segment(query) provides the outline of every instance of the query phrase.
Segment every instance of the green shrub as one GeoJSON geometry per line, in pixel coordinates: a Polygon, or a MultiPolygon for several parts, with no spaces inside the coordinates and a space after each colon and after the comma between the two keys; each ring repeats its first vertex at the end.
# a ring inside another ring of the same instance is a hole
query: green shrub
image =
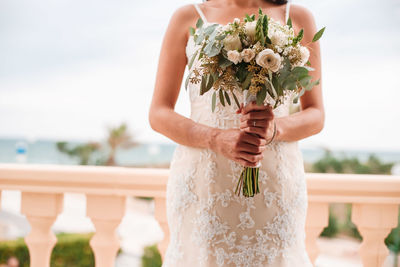
{"type": "Polygon", "coordinates": [[[153,244],[155,245],[148,246],[144,248],[144,252],[141,259],[142,261],[142,267],[160,267],[162,264],[162,260],[161,256],[159,252],[156,244],[153,244]]]}
{"type": "MultiPolygon", "coordinates": [[[[52,252],[51,259],[51,267],[63,267],[67,266],[82,267],[94,267],[94,256],[90,247],[89,242],[90,239],[93,234],[57,234],[58,241],[52,252]]],[[[16,240],[0,242],[0,263],[6,263],[9,257],[14,256],[19,260],[21,267],[29,267],[29,253],[26,245],[22,237],[16,240]]]]}
{"type": "Polygon", "coordinates": [[[329,237],[334,237],[339,231],[339,229],[337,219],[332,212],[331,206],[329,209],[329,222],[327,227],[325,227],[320,235],[320,236],[329,237]]]}
{"type": "Polygon", "coordinates": [[[397,228],[394,228],[389,235],[385,240],[385,244],[386,244],[388,248],[396,254],[400,253],[400,207],[399,209],[399,213],[398,224],[397,228]]]}

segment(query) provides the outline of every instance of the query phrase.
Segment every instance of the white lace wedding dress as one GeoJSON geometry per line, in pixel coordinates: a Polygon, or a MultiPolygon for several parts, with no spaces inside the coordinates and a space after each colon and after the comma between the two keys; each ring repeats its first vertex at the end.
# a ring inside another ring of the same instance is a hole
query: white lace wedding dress
{"type": "MultiPolygon", "coordinates": [[[[238,178],[242,169],[241,165],[208,149],[201,149],[178,145],[174,153],[170,168],[170,175],[167,185],[167,217],[170,233],[170,240],[163,263],[163,267],[215,267],[213,266],[252,267],[266,266],[273,267],[308,267],[312,266],[305,249],[305,221],[307,206],[307,194],[302,155],[296,142],[273,141],[265,151],[259,179],[260,193],[251,198],[239,197],[234,193],[238,178]]],[[[235,113],[237,107],[233,105],[224,107],[217,101],[215,112],[211,112],[211,101],[212,89],[200,97],[199,92],[199,84],[189,84],[191,107],[191,119],[199,123],[220,128],[239,128],[239,114],[235,113]]],[[[289,115],[289,98],[284,104],[273,111],[276,117],[289,115]]],[[[191,36],[186,49],[188,60],[197,48],[191,36]]],[[[199,7],[194,5],[205,23],[209,23],[199,7]]],[[[236,94],[242,102],[239,90],[236,94]]],[[[195,66],[200,62],[194,62],[195,66]]]]}

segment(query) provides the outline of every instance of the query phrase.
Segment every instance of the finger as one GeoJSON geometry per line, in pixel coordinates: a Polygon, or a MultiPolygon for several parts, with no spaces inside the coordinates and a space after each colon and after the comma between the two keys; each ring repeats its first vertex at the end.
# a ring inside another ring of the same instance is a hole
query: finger
{"type": "Polygon", "coordinates": [[[252,135],[244,131],[239,141],[239,144],[243,142],[258,146],[261,146],[266,145],[266,140],[257,136],[252,135]]]}
{"type": "Polygon", "coordinates": [[[257,165],[257,164],[249,162],[241,158],[235,158],[234,160],[243,166],[248,167],[256,167],[257,165]]]}
{"type": "Polygon", "coordinates": [[[240,158],[237,158],[234,160],[243,166],[246,167],[257,167],[258,164],[256,163],[252,163],[240,158]]]}
{"type": "Polygon", "coordinates": [[[257,105],[256,102],[252,102],[250,103],[245,106],[244,107],[242,111],[242,114],[246,114],[251,111],[256,110],[265,110],[271,108],[267,105],[257,105]]]}
{"type": "Polygon", "coordinates": [[[274,118],[274,115],[272,110],[268,109],[266,110],[256,111],[252,111],[242,115],[240,118],[240,120],[260,119],[270,119],[274,118]]]}
{"type": "Polygon", "coordinates": [[[248,133],[251,133],[256,134],[263,138],[267,137],[266,136],[266,129],[264,128],[248,126],[248,127],[243,128],[242,130],[248,133]]]}
{"type": "Polygon", "coordinates": [[[269,125],[270,121],[264,120],[248,120],[246,121],[241,121],[240,124],[240,129],[242,129],[248,127],[252,127],[267,128],[269,125]]]}
{"type": "Polygon", "coordinates": [[[250,153],[255,155],[263,153],[265,151],[266,147],[265,145],[261,146],[258,146],[247,143],[241,143],[238,149],[238,151],[243,152],[250,153]]]}
{"type": "Polygon", "coordinates": [[[237,158],[238,157],[251,163],[256,164],[263,159],[263,155],[262,154],[258,154],[256,155],[244,152],[238,152],[237,158]]]}

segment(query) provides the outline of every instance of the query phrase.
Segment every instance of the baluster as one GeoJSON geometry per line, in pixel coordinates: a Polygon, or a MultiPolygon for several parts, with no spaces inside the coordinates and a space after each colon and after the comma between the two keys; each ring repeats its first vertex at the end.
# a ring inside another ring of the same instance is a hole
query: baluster
{"type": "Polygon", "coordinates": [[[167,221],[166,210],[166,197],[155,197],[155,217],[159,224],[164,234],[164,237],[162,241],[157,244],[158,249],[163,259],[169,242],[169,230],[167,221]]]}
{"type": "Polygon", "coordinates": [[[397,226],[398,214],[398,204],[385,204],[363,203],[355,203],[352,207],[352,220],[356,225],[363,238],[360,248],[360,254],[364,267],[378,267],[382,266],[389,252],[384,243],[384,240],[393,228],[397,226]]]}
{"type": "Polygon", "coordinates": [[[56,194],[36,193],[22,192],[21,207],[21,213],[25,215],[31,226],[31,232],[25,237],[25,241],[29,250],[30,256],[30,267],[50,267],[50,259],[52,250],[57,241],[56,236],[52,233],[51,228],[58,215],[63,209],[63,194],[56,194]]]}
{"type": "Polygon", "coordinates": [[[315,202],[308,202],[308,208],[306,222],[306,247],[309,257],[314,265],[320,251],[317,244],[317,239],[324,228],[328,225],[329,221],[329,203],[315,202]]]}
{"type": "Polygon", "coordinates": [[[110,267],[114,266],[114,261],[119,248],[119,239],[116,233],[116,229],[120,223],[125,212],[126,202],[126,198],[121,196],[111,196],[91,195],[87,195],[87,215],[92,221],[96,229],[96,232],[90,241],[90,244],[93,250],[95,257],[96,267],[110,267]]]}

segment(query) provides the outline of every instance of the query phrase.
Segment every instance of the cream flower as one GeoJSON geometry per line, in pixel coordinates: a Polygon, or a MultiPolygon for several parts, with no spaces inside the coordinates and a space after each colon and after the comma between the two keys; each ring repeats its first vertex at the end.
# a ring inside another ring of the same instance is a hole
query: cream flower
{"type": "Polygon", "coordinates": [[[306,64],[309,59],[310,53],[308,49],[306,47],[302,46],[300,48],[300,56],[301,54],[300,65],[302,66],[306,64]]]}
{"type": "Polygon", "coordinates": [[[229,50],[227,53],[228,59],[235,64],[237,64],[242,61],[242,58],[240,53],[236,50],[229,50]]]}
{"type": "Polygon", "coordinates": [[[237,24],[241,23],[240,22],[240,19],[239,18],[235,18],[233,22],[237,24]]]}
{"type": "Polygon", "coordinates": [[[254,40],[255,38],[256,31],[256,27],[257,21],[254,21],[250,22],[246,22],[244,28],[245,26],[245,31],[247,35],[248,36],[249,36],[251,40],[254,40]]]}
{"type": "Polygon", "coordinates": [[[304,66],[307,62],[309,58],[310,54],[309,50],[305,47],[300,45],[296,45],[298,46],[292,47],[290,46],[284,49],[283,55],[288,57],[293,67],[300,66],[304,66]]]}
{"type": "Polygon", "coordinates": [[[227,51],[232,50],[240,50],[242,47],[241,41],[238,35],[237,34],[235,35],[227,35],[223,41],[224,45],[224,47],[227,51]]]}
{"type": "Polygon", "coordinates": [[[248,62],[249,62],[255,57],[255,53],[253,49],[248,48],[244,49],[241,53],[241,56],[243,60],[243,61],[248,62]]]}
{"type": "Polygon", "coordinates": [[[262,67],[270,70],[273,72],[275,72],[279,70],[281,65],[281,58],[279,54],[274,53],[274,51],[270,49],[263,49],[256,57],[256,63],[262,67]]]}
{"type": "Polygon", "coordinates": [[[287,46],[289,37],[283,32],[279,30],[275,31],[273,31],[270,36],[271,41],[274,46],[282,47],[287,46]]]}

